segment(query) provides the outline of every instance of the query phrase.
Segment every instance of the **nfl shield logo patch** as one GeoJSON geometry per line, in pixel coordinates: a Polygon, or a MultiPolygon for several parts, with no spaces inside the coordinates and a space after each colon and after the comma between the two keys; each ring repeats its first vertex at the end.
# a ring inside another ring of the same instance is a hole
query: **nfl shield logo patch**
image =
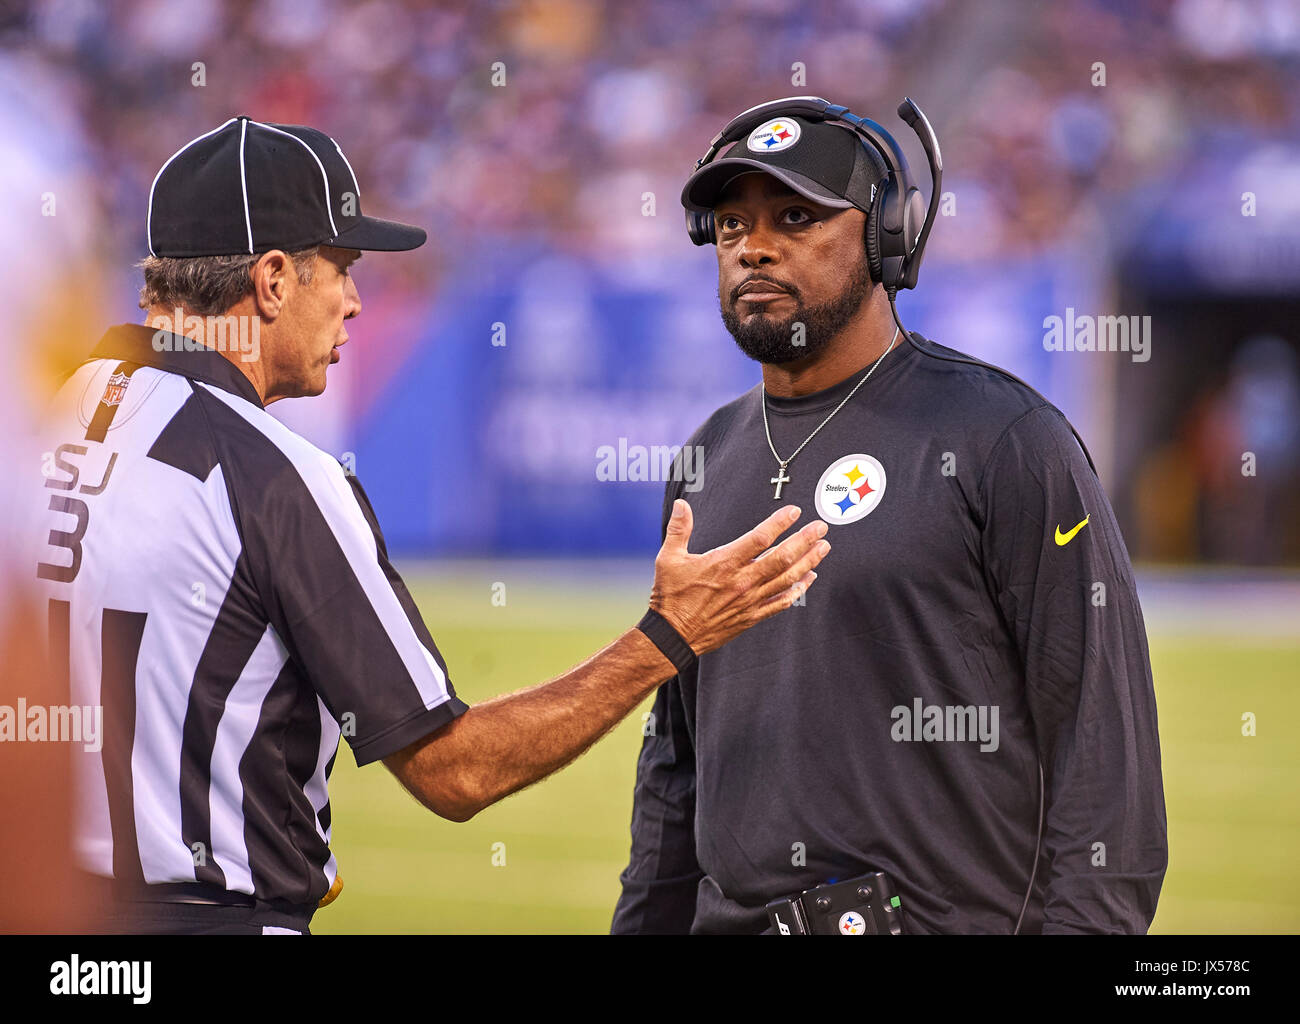
{"type": "Polygon", "coordinates": [[[101,402],[104,405],[111,407],[119,405],[130,382],[130,376],[121,372],[116,372],[109,377],[101,402]]]}

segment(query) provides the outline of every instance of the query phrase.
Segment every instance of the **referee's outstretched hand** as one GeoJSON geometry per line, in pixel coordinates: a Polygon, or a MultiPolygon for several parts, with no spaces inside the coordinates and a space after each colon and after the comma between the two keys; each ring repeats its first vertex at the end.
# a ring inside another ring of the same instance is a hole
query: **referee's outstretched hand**
{"type": "MultiPolygon", "coordinates": [[[[552,681],[478,703],[450,722],[383,760],[410,793],[437,814],[455,821],[467,821],[483,808],[564,766],[604,734],[673,673],[674,663],[645,633],[635,627],[585,661],[552,681]]],[[[696,654],[712,651],[751,626],[790,606],[817,577],[813,570],[829,549],[826,523],[817,520],[774,547],[779,537],[797,521],[800,509],[788,505],[733,542],[699,555],[688,552],[693,517],[685,500],[676,501],[656,563],[650,606],[678,631],[696,654]]]]}
{"type": "Polygon", "coordinates": [[[665,540],[657,556],[650,607],[669,621],[698,655],[720,647],[746,629],[792,605],[818,576],[813,570],[831,548],[823,538],[829,527],[818,518],[774,548],[777,539],[798,520],[800,509],[793,505],[785,506],[736,540],[697,556],[687,550],[693,526],[693,513],[685,499],[676,499],[666,530],[665,540]]]}

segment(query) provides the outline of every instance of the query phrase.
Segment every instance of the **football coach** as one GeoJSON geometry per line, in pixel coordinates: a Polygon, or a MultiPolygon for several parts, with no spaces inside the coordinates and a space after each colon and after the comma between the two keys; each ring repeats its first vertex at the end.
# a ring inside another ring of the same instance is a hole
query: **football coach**
{"type": "Polygon", "coordinates": [[[704,554],[691,554],[692,510],[678,503],[656,563],[650,608],[639,624],[574,669],[547,683],[469,707],[456,696],[445,663],[388,556],[373,510],[355,477],[265,411],[274,400],[319,394],[362,306],[348,267],[366,250],[410,250],[425,242],[424,230],[361,215],[357,180],[337,143],[312,127],[261,123],[241,115],[190,142],[162,165],[149,194],[142,305],[147,323],[114,327],[60,389],[47,417],[37,576],[48,602],[52,667],[77,706],[102,707],[102,742],[77,750],[76,857],[95,880],[107,930],[179,933],[307,932],[313,910],[336,897],[343,883],[329,845],[331,822],[327,783],[342,736],[361,765],[381,760],[422,805],[457,822],[569,763],[663,682],[752,624],[785,609],[808,588],[829,545],[817,519],[776,545],[800,514],[796,508],[765,509],[737,538],[704,554]]]}
{"type": "MultiPolygon", "coordinates": [[[[1060,411],[1012,374],[903,329],[893,301],[899,288],[913,287],[940,193],[943,160],[928,122],[909,99],[898,110],[926,147],[934,187],[928,213],[898,145],[880,125],[815,97],[794,97],[751,108],[719,133],[681,193],[693,242],[716,245],[721,318],[743,352],[761,365],[761,383],[711,415],[690,441],[706,451],[705,485],[690,497],[696,524],[690,547],[703,552],[780,500],[816,509],[835,545],[805,603],[703,656],[660,688],[636,770],[631,852],[612,924],[614,933],[1142,933],[1150,926],[1167,863],[1166,825],[1154,693],[1144,624],[1125,543],[1086,449],[1060,411]]],[[[665,518],[683,489],[669,482],[665,518]]]]}

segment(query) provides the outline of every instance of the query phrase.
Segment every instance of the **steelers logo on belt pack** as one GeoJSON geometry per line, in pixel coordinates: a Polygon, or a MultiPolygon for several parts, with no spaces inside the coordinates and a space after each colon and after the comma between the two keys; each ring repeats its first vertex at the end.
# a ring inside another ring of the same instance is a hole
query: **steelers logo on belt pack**
{"type": "Polygon", "coordinates": [[[749,136],[747,146],[750,151],[759,152],[777,152],[791,147],[799,140],[801,129],[797,122],[786,118],[779,118],[767,122],[752,131],[749,136]]]}
{"type": "Polygon", "coordinates": [[[815,504],[819,516],[830,525],[843,525],[858,521],[868,515],[880,504],[886,490],[886,473],[880,462],[869,454],[854,454],[837,459],[822,475],[815,490],[815,504]]]}
{"type": "Polygon", "coordinates": [[[854,912],[848,912],[841,915],[838,925],[840,933],[846,935],[860,935],[866,932],[865,920],[861,915],[854,912]]]}

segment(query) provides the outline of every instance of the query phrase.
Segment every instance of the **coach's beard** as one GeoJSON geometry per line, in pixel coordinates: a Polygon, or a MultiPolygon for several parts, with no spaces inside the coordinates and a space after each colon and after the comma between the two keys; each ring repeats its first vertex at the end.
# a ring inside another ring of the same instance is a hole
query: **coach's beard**
{"type": "Polygon", "coordinates": [[[866,261],[861,260],[840,295],[818,306],[805,307],[796,288],[786,287],[797,304],[795,309],[787,318],[779,319],[766,312],[755,313],[743,320],[736,313],[737,298],[734,294],[728,306],[719,295],[720,311],[724,324],[744,354],[761,363],[782,364],[816,356],[844,329],[857,312],[872,287],[866,261]],[[797,323],[805,328],[801,340],[795,333],[797,323]]]}

